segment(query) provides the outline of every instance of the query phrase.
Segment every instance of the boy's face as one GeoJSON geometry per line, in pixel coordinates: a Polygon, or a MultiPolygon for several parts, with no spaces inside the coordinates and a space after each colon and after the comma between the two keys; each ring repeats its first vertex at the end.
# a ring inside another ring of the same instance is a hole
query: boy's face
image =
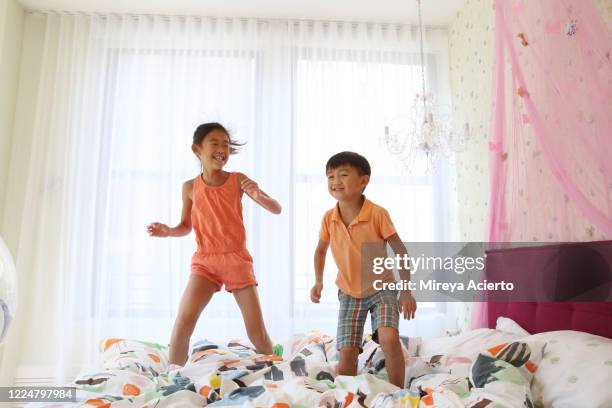
{"type": "Polygon", "coordinates": [[[338,167],[327,171],[328,185],[328,191],[337,201],[350,200],[360,197],[362,194],[369,181],[369,175],[361,175],[357,169],[349,165],[342,165],[338,167]]]}
{"type": "Polygon", "coordinates": [[[208,171],[221,170],[227,162],[230,154],[229,136],[220,130],[213,130],[207,134],[200,145],[193,145],[192,148],[193,152],[197,155],[203,165],[208,171]]]}

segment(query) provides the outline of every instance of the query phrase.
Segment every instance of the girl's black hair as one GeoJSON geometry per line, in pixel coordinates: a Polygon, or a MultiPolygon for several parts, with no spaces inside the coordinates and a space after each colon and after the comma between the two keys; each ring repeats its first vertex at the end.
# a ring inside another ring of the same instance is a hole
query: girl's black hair
{"type": "Polygon", "coordinates": [[[237,141],[233,139],[227,129],[222,125],[216,122],[210,122],[199,125],[196,129],[193,136],[193,144],[199,145],[203,142],[205,138],[211,131],[216,130],[222,131],[224,133],[228,136],[230,148],[230,154],[234,154],[238,152],[240,147],[246,144],[237,141]]]}

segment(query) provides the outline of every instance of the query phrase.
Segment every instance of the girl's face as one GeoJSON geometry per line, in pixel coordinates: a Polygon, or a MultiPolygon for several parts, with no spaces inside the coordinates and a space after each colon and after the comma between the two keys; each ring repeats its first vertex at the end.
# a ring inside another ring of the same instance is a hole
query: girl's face
{"type": "Polygon", "coordinates": [[[229,137],[225,132],[215,129],[208,133],[199,145],[193,145],[192,149],[202,164],[208,171],[221,170],[228,161],[230,153],[230,148],[229,137]]]}

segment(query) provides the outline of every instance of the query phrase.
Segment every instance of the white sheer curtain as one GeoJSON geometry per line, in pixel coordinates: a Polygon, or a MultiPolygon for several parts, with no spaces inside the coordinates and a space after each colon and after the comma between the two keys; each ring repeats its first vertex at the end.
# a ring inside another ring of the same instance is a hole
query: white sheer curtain
{"type": "MultiPolygon", "coordinates": [[[[454,210],[448,171],[436,176],[400,176],[379,140],[386,118],[405,113],[418,84],[416,31],[411,27],[390,25],[143,16],[48,14],[31,16],[45,25],[40,87],[33,115],[34,133],[21,234],[17,255],[22,307],[19,318],[7,340],[2,365],[3,378],[9,378],[19,365],[52,365],[57,383],[70,379],[79,368],[96,366],[98,340],[108,337],[126,337],[167,343],[179,300],[189,272],[190,258],[195,246],[193,236],[177,239],[152,239],[145,234],[145,225],[156,220],[172,224],[179,222],[182,182],[198,174],[198,164],[190,150],[191,136],[198,123],[216,120],[226,125],[236,138],[247,143],[240,153],[230,159],[228,168],[248,174],[285,207],[282,216],[274,216],[249,203],[245,205],[248,245],[254,257],[260,295],[268,328],[274,337],[317,328],[334,333],[336,310],[333,261],[329,258],[323,305],[309,305],[307,295],[313,276],[311,257],[323,211],[335,204],[326,192],[324,165],[329,155],[342,150],[355,150],[367,156],[374,170],[367,196],[389,209],[403,240],[433,241],[450,238],[449,214],[454,210]]],[[[215,296],[199,321],[194,338],[244,337],[243,321],[232,297],[226,293],[215,296]]],[[[434,29],[426,35],[428,81],[443,99],[448,97],[446,33],[434,29]]],[[[453,322],[453,315],[442,305],[429,305],[403,334],[437,334],[453,322]]]]}
{"type": "MultiPolygon", "coordinates": [[[[330,254],[326,264],[324,289],[321,306],[313,306],[309,301],[309,291],[314,282],[311,259],[315,248],[322,214],[336,203],[328,194],[324,166],[330,155],[343,150],[354,150],[366,156],[372,167],[371,181],[365,193],[372,200],[388,209],[403,241],[447,241],[453,239],[455,232],[453,223],[456,200],[452,189],[454,177],[449,166],[443,166],[437,174],[426,174],[423,163],[416,164],[413,175],[399,174],[397,162],[389,154],[381,139],[384,127],[391,119],[408,115],[414,96],[421,88],[421,73],[417,31],[415,27],[387,25],[306,23],[294,24],[295,119],[294,132],[294,193],[296,216],[293,221],[295,258],[293,314],[294,330],[298,331],[311,326],[334,334],[336,326],[337,291],[334,282],[337,270],[330,254]]],[[[428,30],[426,39],[426,76],[429,89],[435,93],[440,104],[450,107],[448,85],[447,42],[445,30],[428,30]]],[[[419,335],[428,337],[441,334],[455,325],[456,312],[453,304],[421,304],[417,320],[401,323],[400,331],[404,335],[419,335]]]]}

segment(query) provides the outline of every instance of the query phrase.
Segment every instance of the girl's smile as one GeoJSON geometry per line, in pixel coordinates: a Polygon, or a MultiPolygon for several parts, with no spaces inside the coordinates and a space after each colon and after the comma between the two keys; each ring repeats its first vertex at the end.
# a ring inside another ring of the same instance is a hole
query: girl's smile
{"type": "Polygon", "coordinates": [[[217,161],[223,163],[225,163],[227,159],[227,157],[225,154],[221,153],[215,153],[212,158],[217,161]]]}
{"type": "Polygon", "coordinates": [[[228,135],[222,131],[216,129],[211,131],[201,143],[201,144],[192,146],[194,151],[200,160],[203,167],[209,171],[216,170],[221,170],[227,162],[230,154],[230,141],[228,135]]]}

